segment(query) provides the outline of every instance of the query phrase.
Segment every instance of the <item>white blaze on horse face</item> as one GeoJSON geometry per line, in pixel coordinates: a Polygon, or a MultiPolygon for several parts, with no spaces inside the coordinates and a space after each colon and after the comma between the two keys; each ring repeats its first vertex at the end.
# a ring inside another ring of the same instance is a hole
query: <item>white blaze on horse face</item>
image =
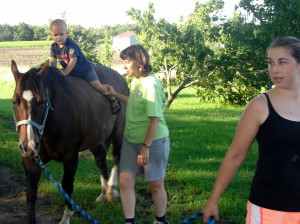
{"type": "Polygon", "coordinates": [[[31,91],[29,90],[25,90],[27,91],[24,91],[22,96],[28,103],[29,104],[33,97],[33,95],[31,91]]]}
{"type": "MultiPolygon", "coordinates": [[[[34,134],[33,130],[33,126],[31,125],[27,125],[27,136],[28,146],[30,149],[34,149],[35,147],[34,134]]],[[[30,90],[26,90],[25,92],[24,90],[22,97],[27,101],[28,107],[29,108],[31,108],[31,101],[33,97],[33,95],[31,91],[30,90]]],[[[31,120],[31,114],[29,110],[29,115],[28,120],[31,120]]]]}

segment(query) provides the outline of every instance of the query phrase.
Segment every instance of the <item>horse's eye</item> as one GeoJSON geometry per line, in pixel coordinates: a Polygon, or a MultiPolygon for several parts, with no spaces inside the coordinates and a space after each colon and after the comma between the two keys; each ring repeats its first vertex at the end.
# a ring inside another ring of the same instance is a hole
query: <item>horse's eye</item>
{"type": "Polygon", "coordinates": [[[45,100],[42,100],[38,102],[38,105],[41,105],[45,103],[45,100]]]}
{"type": "Polygon", "coordinates": [[[20,99],[18,98],[14,98],[13,100],[12,98],[12,103],[15,105],[19,103],[20,103],[20,99]]]}

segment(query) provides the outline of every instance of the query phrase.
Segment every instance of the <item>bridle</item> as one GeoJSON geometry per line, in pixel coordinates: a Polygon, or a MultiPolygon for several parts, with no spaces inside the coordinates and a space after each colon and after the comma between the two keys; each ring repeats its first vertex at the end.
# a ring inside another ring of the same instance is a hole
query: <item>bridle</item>
{"type": "Polygon", "coordinates": [[[17,122],[16,125],[16,131],[18,131],[20,126],[23,125],[28,125],[28,124],[33,126],[38,129],[40,136],[39,142],[40,141],[43,135],[46,121],[48,116],[49,110],[49,109],[54,110],[52,106],[51,105],[48,92],[47,89],[45,94],[46,102],[46,108],[43,121],[41,125],[36,122],[32,120],[22,120],[17,122]]]}

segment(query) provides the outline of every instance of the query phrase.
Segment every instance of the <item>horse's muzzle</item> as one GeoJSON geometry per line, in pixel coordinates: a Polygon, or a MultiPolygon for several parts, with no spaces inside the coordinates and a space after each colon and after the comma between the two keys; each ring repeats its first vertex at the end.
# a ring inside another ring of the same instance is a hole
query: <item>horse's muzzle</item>
{"type": "Polygon", "coordinates": [[[19,144],[20,152],[22,157],[32,158],[33,157],[37,156],[37,155],[39,151],[39,147],[40,147],[39,143],[35,143],[34,141],[30,141],[28,142],[23,142],[19,144]]]}

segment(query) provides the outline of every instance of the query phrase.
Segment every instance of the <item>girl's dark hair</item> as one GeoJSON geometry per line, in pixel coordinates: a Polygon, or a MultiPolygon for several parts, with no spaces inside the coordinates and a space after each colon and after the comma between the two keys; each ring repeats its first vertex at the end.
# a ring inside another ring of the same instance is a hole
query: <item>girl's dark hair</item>
{"type": "Polygon", "coordinates": [[[137,62],[140,67],[140,71],[144,74],[148,74],[152,71],[152,67],[150,64],[150,58],[148,53],[142,45],[138,44],[135,44],[128,47],[121,51],[120,56],[121,59],[124,60],[133,60],[137,62]]]}
{"type": "Polygon", "coordinates": [[[285,36],[287,37],[280,37],[274,40],[267,49],[267,53],[272,48],[280,47],[284,47],[288,49],[290,52],[293,58],[299,63],[300,63],[300,41],[298,38],[290,36],[285,36]]]}

